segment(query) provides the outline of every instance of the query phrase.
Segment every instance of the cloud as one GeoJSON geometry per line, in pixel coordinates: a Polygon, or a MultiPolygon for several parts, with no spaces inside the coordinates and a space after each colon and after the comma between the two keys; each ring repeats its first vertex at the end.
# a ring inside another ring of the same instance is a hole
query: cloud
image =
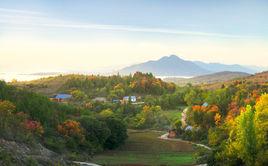
{"type": "Polygon", "coordinates": [[[0,12],[14,14],[20,14],[35,15],[42,15],[45,13],[33,11],[23,10],[12,9],[6,8],[0,8],[0,12]]]}
{"type": "Polygon", "coordinates": [[[210,37],[229,38],[247,38],[258,37],[256,36],[247,36],[235,35],[223,33],[206,32],[196,31],[187,31],[175,29],[168,29],[158,28],[144,27],[124,25],[119,25],[97,24],[79,23],[66,20],[58,19],[50,17],[44,13],[32,11],[21,10],[0,8],[0,23],[6,26],[9,25],[15,27],[23,26],[24,29],[26,25],[31,28],[37,28],[41,27],[42,28],[46,27],[53,28],[61,28],[78,29],[99,30],[120,31],[131,32],[154,33],[158,34],[177,35],[200,36],[210,37]]]}

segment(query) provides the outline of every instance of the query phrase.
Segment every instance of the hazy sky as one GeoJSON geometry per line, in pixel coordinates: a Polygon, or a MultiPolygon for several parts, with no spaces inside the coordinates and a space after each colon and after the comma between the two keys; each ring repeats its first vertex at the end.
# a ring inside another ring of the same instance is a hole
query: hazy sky
{"type": "Polygon", "coordinates": [[[0,0],[0,71],[34,72],[45,71],[94,71],[92,70],[119,68],[131,64],[159,58],[166,55],[175,54],[185,59],[194,60],[200,60],[208,62],[218,62],[230,64],[237,63],[242,64],[268,66],[268,0],[235,0],[231,1],[199,0],[94,0],[0,0]]]}

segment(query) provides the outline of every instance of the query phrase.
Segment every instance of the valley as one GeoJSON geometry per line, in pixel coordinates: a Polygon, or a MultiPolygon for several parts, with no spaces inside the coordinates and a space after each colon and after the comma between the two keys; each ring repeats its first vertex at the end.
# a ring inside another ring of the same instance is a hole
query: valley
{"type": "MultiPolygon", "coordinates": [[[[267,72],[250,75],[245,74],[240,78],[236,78],[236,73],[226,73],[203,76],[205,81],[210,77],[221,78],[229,74],[234,77],[230,80],[225,79],[212,83],[177,85],[173,83],[167,82],[155,77],[150,73],[137,72],[133,75],[125,76],[115,75],[111,76],[89,75],[62,75],[29,81],[5,83],[1,81],[0,92],[1,96],[0,108],[2,127],[0,126],[2,133],[1,139],[7,141],[22,142],[23,146],[36,145],[40,144],[57,155],[60,163],[65,165],[74,161],[93,163],[104,165],[184,165],[203,164],[209,162],[208,158],[219,161],[219,156],[212,156],[211,151],[216,150],[226,157],[223,150],[217,150],[218,146],[222,148],[230,148],[219,143],[227,140],[230,130],[235,129],[241,125],[239,119],[247,116],[254,105],[259,112],[263,107],[258,105],[266,104],[266,93],[268,89],[267,72]],[[195,146],[187,141],[212,147],[210,149],[200,146],[195,146]],[[159,137],[168,132],[169,139],[160,139],[159,137]],[[237,124],[231,128],[224,127],[237,124]],[[15,117],[16,121],[12,121],[15,117]]],[[[11,157],[3,162],[8,163],[13,161],[26,163],[30,161],[36,163],[40,163],[46,159],[21,155],[18,159],[11,157]]],[[[265,126],[265,120],[259,120],[255,125],[265,126]]],[[[266,113],[265,111],[257,113],[254,118],[266,113]]],[[[1,155],[8,155],[15,153],[10,151],[1,155]]],[[[246,125],[242,125],[239,130],[243,131],[246,125]]],[[[259,130],[256,134],[262,134],[259,130]]],[[[9,147],[1,146],[5,149],[9,147]]]]}

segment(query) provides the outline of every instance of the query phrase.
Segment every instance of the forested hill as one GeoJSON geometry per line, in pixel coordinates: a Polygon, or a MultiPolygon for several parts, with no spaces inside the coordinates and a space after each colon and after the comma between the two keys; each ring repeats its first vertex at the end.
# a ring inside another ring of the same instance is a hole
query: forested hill
{"type": "Polygon", "coordinates": [[[109,76],[91,75],[77,75],[73,74],[67,75],[61,75],[53,77],[44,78],[36,80],[31,81],[19,82],[15,82],[11,83],[11,84],[21,88],[24,88],[31,91],[43,94],[49,97],[58,93],[62,93],[83,92],[79,95],[84,95],[90,98],[105,96],[111,99],[114,98],[122,98],[123,96],[130,95],[161,95],[167,93],[174,92],[175,88],[175,83],[167,83],[169,82],[173,82],[177,83],[182,86],[188,83],[195,85],[202,85],[202,87],[209,89],[215,89],[219,88],[223,85],[228,85],[232,84],[237,81],[261,83],[267,83],[268,77],[268,72],[258,73],[254,75],[250,75],[246,73],[236,72],[223,72],[207,75],[195,77],[188,79],[182,79],[168,78],[163,81],[161,79],[155,78],[152,74],[137,72],[133,75],[124,76],[116,75],[109,76]]]}
{"type": "Polygon", "coordinates": [[[239,84],[243,83],[252,84],[257,84],[264,85],[268,83],[268,71],[264,71],[266,72],[256,73],[256,74],[245,77],[234,79],[229,80],[220,82],[212,83],[201,86],[207,89],[217,89],[223,86],[228,86],[234,84],[239,84]]]}
{"type": "Polygon", "coordinates": [[[20,82],[10,83],[16,86],[23,88],[49,96],[53,95],[57,93],[70,93],[79,91],[81,96],[82,95],[86,96],[90,98],[104,96],[110,98],[121,98],[126,95],[131,95],[135,94],[144,95],[142,94],[160,95],[166,93],[173,92],[175,89],[175,83],[166,83],[160,79],[156,78],[151,74],[147,73],[136,72],[134,75],[124,76],[116,75],[110,76],[88,75],[62,75],[54,77],[44,78],[37,80],[26,82],[20,82]]]}
{"type": "Polygon", "coordinates": [[[162,80],[169,82],[173,82],[181,86],[183,86],[189,83],[193,85],[205,84],[209,84],[223,82],[232,80],[237,79],[244,78],[250,76],[250,74],[242,72],[235,72],[223,71],[225,72],[221,72],[205,75],[199,76],[191,78],[177,78],[171,77],[165,78],[162,80]]]}
{"type": "Polygon", "coordinates": [[[0,81],[0,165],[72,165],[71,160],[79,160],[74,154],[88,157],[88,155],[103,151],[103,149],[113,149],[123,144],[127,136],[127,132],[125,123],[117,117],[110,115],[100,115],[96,112],[70,104],[64,103],[51,102],[48,98],[42,95],[31,92],[25,89],[20,89],[0,81]]]}

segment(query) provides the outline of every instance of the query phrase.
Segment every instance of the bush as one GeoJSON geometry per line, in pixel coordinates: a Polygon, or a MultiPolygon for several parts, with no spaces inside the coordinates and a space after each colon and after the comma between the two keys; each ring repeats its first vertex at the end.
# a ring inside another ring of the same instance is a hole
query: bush
{"type": "Polygon", "coordinates": [[[12,154],[7,152],[3,149],[0,147],[0,165],[12,165],[16,163],[15,159],[14,159],[12,154]]]}
{"type": "Polygon", "coordinates": [[[60,153],[64,151],[65,145],[65,140],[63,138],[54,136],[49,136],[51,137],[46,137],[44,140],[44,145],[48,148],[56,152],[60,153]]]}

